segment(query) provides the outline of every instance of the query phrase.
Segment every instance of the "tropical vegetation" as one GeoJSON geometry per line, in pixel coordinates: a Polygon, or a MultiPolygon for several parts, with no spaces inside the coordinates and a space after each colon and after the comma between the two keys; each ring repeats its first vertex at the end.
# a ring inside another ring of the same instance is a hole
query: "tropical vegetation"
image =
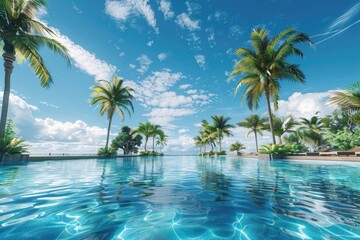
{"type": "Polygon", "coordinates": [[[141,135],[136,134],[134,130],[127,126],[123,126],[117,136],[113,139],[111,144],[111,148],[118,150],[118,149],[122,149],[124,155],[130,155],[138,152],[138,148],[140,147],[142,143],[142,139],[143,139],[141,135]]]}
{"type": "Polygon", "coordinates": [[[53,38],[56,36],[55,32],[37,19],[36,14],[43,8],[47,6],[44,0],[24,0],[8,1],[2,0],[0,3],[0,41],[4,51],[3,55],[5,71],[5,81],[0,124],[0,139],[7,143],[8,139],[4,139],[8,111],[10,92],[11,76],[14,66],[13,64],[17,57],[19,62],[28,61],[36,76],[40,79],[40,83],[42,87],[48,87],[52,84],[53,79],[44,62],[39,51],[41,47],[46,46],[54,52],[61,55],[70,64],[70,59],[66,48],[53,38]]]}
{"type": "Polygon", "coordinates": [[[239,48],[235,51],[235,55],[241,58],[236,62],[229,79],[242,75],[235,89],[236,94],[241,87],[245,87],[242,99],[247,102],[249,109],[257,109],[261,98],[264,94],[265,97],[269,120],[269,126],[272,137],[272,143],[276,145],[273,117],[270,101],[272,100],[275,111],[278,109],[278,102],[280,94],[280,81],[287,80],[297,83],[305,83],[305,76],[298,65],[288,63],[288,57],[295,56],[303,57],[303,52],[294,45],[304,42],[312,43],[310,39],[306,34],[297,32],[293,29],[286,29],[271,39],[269,33],[265,28],[256,28],[251,34],[251,42],[253,49],[245,48],[239,48]]]}
{"type": "Polygon", "coordinates": [[[260,117],[260,116],[256,114],[252,114],[243,121],[242,121],[236,124],[241,127],[248,128],[249,130],[247,134],[247,138],[250,134],[254,133],[255,139],[256,148],[256,152],[258,152],[258,134],[261,135],[262,135],[263,131],[264,130],[266,125],[267,119],[266,117],[260,117]]]}
{"type": "Polygon", "coordinates": [[[144,150],[139,153],[142,155],[159,155],[157,151],[155,151],[155,141],[158,137],[158,145],[162,145],[162,146],[166,145],[166,135],[159,125],[152,123],[148,121],[144,123],[139,123],[139,124],[138,128],[133,131],[137,134],[142,135],[146,138],[145,139],[144,150]],[[148,151],[147,149],[147,145],[149,138],[152,138],[153,143],[152,144],[152,151],[148,151]]]}
{"type": "Polygon", "coordinates": [[[0,161],[4,160],[4,157],[27,152],[27,145],[23,143],[26,141],[22,139],[21,138],[16,136],[16,127],[14,122],[10,119],[8,119],[5,130],[5,137],[0,139],[0,161]]]}
{"type": "Polygon", "coordinates": [[[124,85],[124,81],[116,76],[114,76],[112,83],[106,80],[98,80],[99,84],[92,86],[92,91],[90,102],[91,105],[100,105],[99,115],[102,116],[106,113],[108,121],[107,135],[106,139],[105,150],[108,149],[110,130],[113,117],[115,112],[119,114],[122,122],[124,119],[124,109],[130,116],[132,111],[134,111],[132,100],[133,102],[134,98],[132,94],[134,91],[133,89],[124,85]]]}
{"type": "Polygon", "coordinates": [[[230,152],[235,152],[236,150],[237,155],[241,155],[241,150],[247,149],[246,148],[243,144],[238,141],[234,142],[236,143],[231,144],[230,148],[229,149],[230,152]]]}

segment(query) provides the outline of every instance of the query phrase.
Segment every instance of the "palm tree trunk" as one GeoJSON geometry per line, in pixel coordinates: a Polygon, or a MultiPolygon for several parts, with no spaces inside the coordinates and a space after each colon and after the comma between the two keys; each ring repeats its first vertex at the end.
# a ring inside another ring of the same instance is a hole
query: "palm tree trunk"
{"type": "Polygon", "coordinates": [[[105,149],[108,149],[109,138],[111,125],[113,115],[112,114],[109,120],[108,128],[107,133],[107,138],[106,142],[105,149]]]}
{"type": "Polygon", "coordinates": [[[144,150],[146,152],[147,151],[146,146],[147,146],[148,138],[146,135],[144,150]]]}
{"type": "Polygon", "coordinates": [[[155,151],[154,146],[155,148],[155,136],[153,136],[153,153],[155,151]]]}
{"type": "Polygon", "coordinates": [[[9,102],[10,90],[10,84],[11,74],[14,67],[13,64],[16,58],[13,52],[6,51],[4,48],[5,52],[3,55],[4,60],[5,76],[5,83],[3,97],[2,108],[0,126],[0,139],[3,139],[5,136],[5,131],[7,118],[9,102]]]}
{"type": "Polygon", "coordinates": [[[256,148],[256,152],[258,153],[259,152],[258,147],[258,142],[257,135],[257,131],[254,131],[255,136],[256,148]]]}
{"type": "Polygon", "coordinates": [[[274,131],[273,124],[273,120],[271,108],[270,103],[270,97],[269,90],[265,90],[265,94],[267,106],[269,118],[270,132],[271,130],[272,139],[272,143],[275,144],[276,144],[275,136],[274,131]]]}
{"type": "Polygon", "coordinates": [[[282,144],[282,140],[281,136],[278,136],[279,140],[279,144],[282,144]]]}

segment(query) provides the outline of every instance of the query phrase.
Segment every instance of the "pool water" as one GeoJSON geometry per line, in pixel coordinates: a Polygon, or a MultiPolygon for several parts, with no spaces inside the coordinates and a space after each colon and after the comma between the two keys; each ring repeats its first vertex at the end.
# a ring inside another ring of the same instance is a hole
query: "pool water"
{"type": "Polygon", "coordinates": [[[305,161],[260,161],[253,159],[176,156],[150,158],[129,158],[105,160],[98,159],[30,162],[25,164],[0,166],[0,239],[137,239],[270,239],[360,239],[360,163],[333,163],[305,161]]]}

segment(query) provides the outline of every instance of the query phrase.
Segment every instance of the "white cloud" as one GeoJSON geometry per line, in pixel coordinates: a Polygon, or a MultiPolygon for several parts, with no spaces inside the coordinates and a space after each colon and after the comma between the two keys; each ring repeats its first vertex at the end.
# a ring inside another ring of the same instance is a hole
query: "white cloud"
{"type": "Polygon", "coordinates": [[[167,20],[173,18],[175,14],[174,13],[171,9],[171,2],[166,0],[162,0],[160,1],[160,5],[159,9],[163,12],[164,16],[165,19],[167,20]]]}
{"type": "Polygon", "coordinates": [[[236,25],[234,25],[230,27],[229,30],[229,37],[234,40],[239,40],[241,36],[243,33],[240,26],[236,25]]]}
{"type": "Polygon", "coordinates": [[[181,135],[178,137],[169,139],[167,145],[165,149],[168,151],[183,152],[187,152],[193,150],[195,150],[195,146],[194,141],[192,136],[186,135],[181,135]]]}
{"type": "Polygon", "coordinates": [[[356,4],[348,10],[342,15],[335,20],[329,27],[329,30],[333,30],[339,27],[341,27],[345,24],[347,23],[353,18],[360,12],[360,2],[359,2],[356,4]]]}
{"type": "Polygon", "coordinates": [[[148,42],[147,45],[147,46],[151,47],[153,45],[154,41],[153,42],[152,40],[148,42]]]}
{"type": "Polygon", "coordinates": [[[287,100],[279,100],[279,109],[277,112],[280,116],[291,115],[295,117],[302,117],[309,118],[313,116],[316,112],[320,112],[320,116],[324,116],[332,113],[335,109],[335,107],[331,105],[327,105],[326,102],[330,95],[330,91],[328,92],[304,93],[296,92],[291,95],[287,100]]]}
{"type": "Polygon", "coordinates": [[[116,71],[116,67],[104,61],[97,58],[95,54],[88,51],[79,45],[76,44],[72,41],[66,36],[62,35],[58,29],[50,28],[56,33],[56,37],[52,37],[55,39],[67,48],[70,56],[74,62],[75,66],[82,70],[86,73],[92,76],[97,80],[102,79],[110,80],[116,71]]]}
{"type": "Polygon", "coordinates": [[[131,69],[135,69],[136,67],[137,66],[133,64],[129,64],[129,66],[131,69]]]}
{"type": "Polygon", "coordinates": [[[80,14],[83,13],[81,9],[73,2],[72,1],[73,7],[73,8],[76,12],[80,14]]]}
{"type": "Polygon", "coordinates": [[[159,53],[161,54],[157,54],[159,55],[157,56],[160,61],[162,61],[166,59],[167,58],[167,54],[163,53],[159,53]]]}
{"type": "Polygon", "coordinates": [[[189,129],[179,129],[178,132],[179,134],[183,134],[184,133],[189,132],[189,129]]]}
{"type": "Polygon", "coordinates": [[[183,90],[185,90],[191,87],[193,85],[189,84],[182,84],[184,85],[180,85],[179,88],[183,90]]]}
{"type": "Polygon", "coordinates": [[[157,32],[159,31],[156,25],[156,21],[154,12],[151,7],[148,3],[148,0],[106,0],[105,5],[105,12],[113,18],[123,24],[129,17],[133,17],[142,16],[153,29],[157,32]]]}
{"type": "Polygon", "coordinates": [[[138,61],[140,66],[137,70],[139,73],[143,74],[148,71],[150,64],[151,66],[152,60],[146,55],[144,54],[140,56],[136,59],[138,61]]]}
{"type": "Polygon", "coordinates": [[[46,106],[54,108],[59,108],[59,106],[52,104],[42,101],[40,101],[40,103],[46,106]]]}
{"type": "MultiPolygon", "coordinates": [[[[185,78],[180,72],[176,73],[171,72],[168,68],[161,71],[157,71],[140,82],[127,81],[127,84],[131,87],[135,89],[135,96],[137,100],[148,112],[143,116],[147,116],[151,122],[155,123],[167,128],[174,128],[175,126],[172,122],[176,120],[180,117],[191,115],[197,113],[201,107],[209,103],[211,94],[210,94],[201,89],[198,94],[178,94],[174,91],[171,91],[181,79],[185,78]]],[[[189,88],[184,83],[182,89],[189,88]]]]}
{"type": "Polygon", "coordinates": [[[206,62],[205,57],[204,55],[195,55],[194,57],[197,63],[200,67],[204,69],[205,67],[206,62]]]}
{"type": "Polygon", "coordinates": [[[192,89],[185,92],[188,94],[189,94],[193,95],[198,93],[199,92],[195,89],[192,89]]]}
{"type": "Polygon", "coordinates": [[[199,20],[191,20],[189,16],[185,13],[181,13],[181,14],[177,16],[176,21],[177,24],[181,27],[189,30],[190,31],[198,30],[200,29],[200,25],[199,20]]]}
{"type": "Polygon", "coordinates": [[[120,52],[119,55],[119,57],[121,57],[125,56],[125,53],[124,52],[120,52]]]}
{"type": "MultiPolygon", "coordinates": [[[[18,130],[17,133],[31,144],[29,148],[32,153],[37,152],[83,152],[85,151],[95,153],[97,148],[101,147],[105,144],[106,132],[107,134],[106,128],[102,128],[95,126],[90,126],[80,120],[73,122],[64,122],[49,118],[34,118],[33,113],[39,112],[39,108],[27,102],[22,98],[11,93],[10,96],[9,112],[8,117],[14,121],[18,130]]],[[[0,92],[0,98],[2,99],[3,92],[0,92]]],[[[46,105],[46,101],[42,103],[46,105]]]]}

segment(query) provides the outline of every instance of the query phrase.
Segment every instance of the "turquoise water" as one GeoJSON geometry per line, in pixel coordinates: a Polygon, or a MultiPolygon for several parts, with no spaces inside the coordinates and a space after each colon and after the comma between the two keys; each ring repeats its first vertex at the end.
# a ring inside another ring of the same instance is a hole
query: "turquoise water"
{"type": "Polygon", "coordinates": [[[344,239],[360,239],[360,164],[299,161],[259,161],[252,159],[184,157],[173,157],[153,158],[133,158],[105,160],[77,160],[30,162],[22,165],[0,165],[0,239],[148,239],[344,239]]]}

